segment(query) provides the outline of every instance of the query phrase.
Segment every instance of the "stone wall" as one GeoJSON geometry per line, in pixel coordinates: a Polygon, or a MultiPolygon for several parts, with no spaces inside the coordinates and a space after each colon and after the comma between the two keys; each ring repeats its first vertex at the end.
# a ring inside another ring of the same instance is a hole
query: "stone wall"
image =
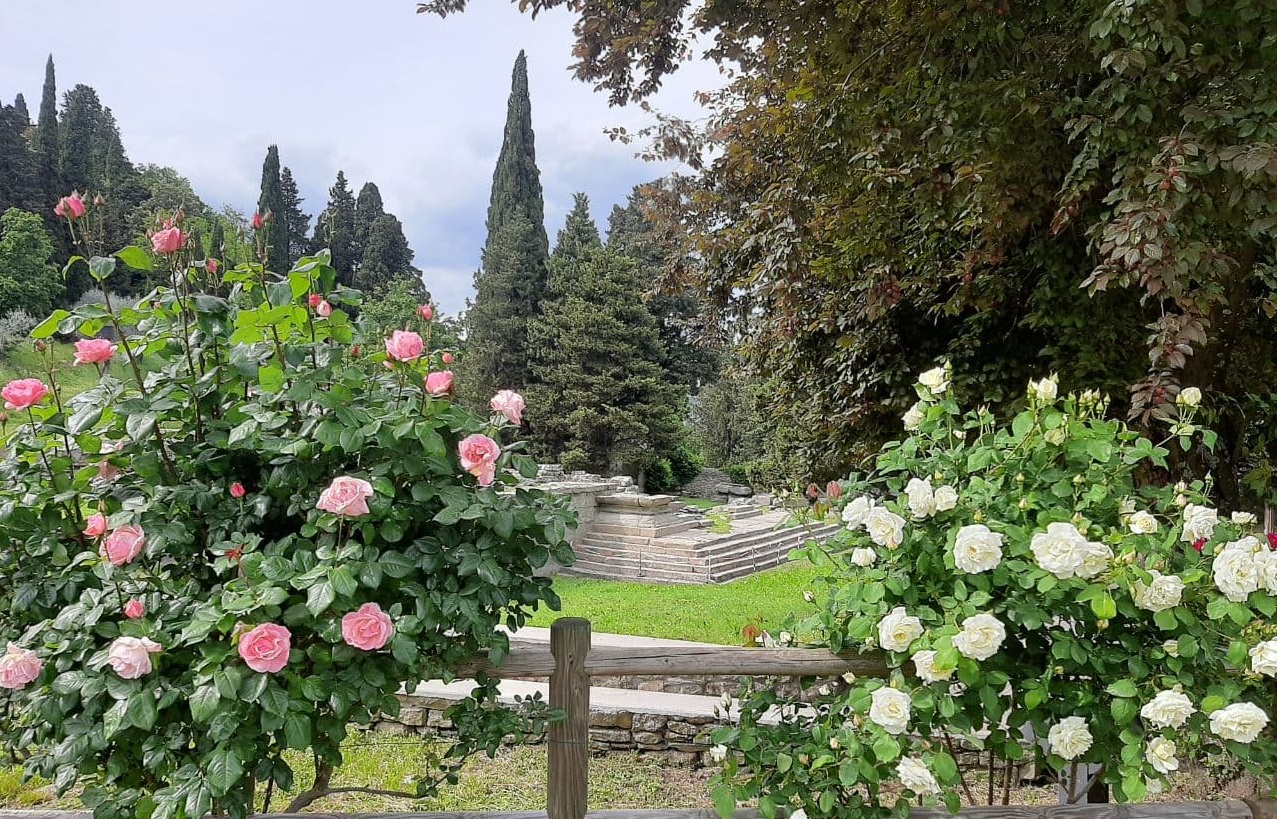
{"type": "MultiPolygon", "coordinates": [[[[584,472],[565,473],[560,466],[542,464],[536,479],[525,484],[530,488],[537,488],[555,495],[569,497],[578,519],[577,526],[568,530],[568,541],[574,549],[590,531],[597,514],[598,496],[617,492],[632,493],[637,492],[633,479],[627,476],[607,478],[584,472]]],[[[540,577],[556,574],[561,567],[552,560],[536,572],[540,577]]]]}

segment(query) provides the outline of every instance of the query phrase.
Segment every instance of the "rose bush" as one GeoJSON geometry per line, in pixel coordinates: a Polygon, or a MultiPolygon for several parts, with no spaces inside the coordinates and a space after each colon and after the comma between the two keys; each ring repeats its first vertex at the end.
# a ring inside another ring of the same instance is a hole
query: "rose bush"
{"type": "MultiPolygon", "coordinates": [[[[540,605],[558,606],[548,580],[533,575],[549,558],[568,563],[566,504],[519,485],[519,477],[536,474],[502,416],[474,415],[423,387],[431,363],[429,323],[398,331],[390,340],[363,339],[345,311],[360,295],[337,286],[326,250],[279,276],[254,263],[227,270],[192,259],[179,224],[168,224],[151,239],[155,257],[136,247],[109,257],[78,258],[105,290],[121,263],[170,280],[132,305],[107,304],[57,312],[32,332],[38,346],[58,332],[95,337],[106,325],[115,329],[113,344],[82,344],[77,357],[90,365],[123,358],[132,378],[123,381],[103,367],[97,386],[71,399],[61,396],[52,363],[46,377],[7,384],[0,505],[0,660],[0,740],[62,791],[79,784],[97,817],[198,818],[215,811],[243,817],[256,789],[293,787],[284,749],[310,749],[319,783],[327,785],[349,725],[398,711],[400,687],[453,675],[477,656],[500,661],[509,645],[499,626],[517,628],[540,605]],[[323,313],[306,308],[316,294],[333,308],[323,313]]],[[[443,770],[419,781],[421,795],[450,777],[464,754],[497,748],[502,736],[525,725],[522,716],[495,708],[496,681],[480,674],[474,694],[452,714],[460,735],[443,770]]]]}
{"type": "Polygon", "coordinates": [[[1169,447],[1214,446],[1214,436],[1193,424],[1200,395],[1182,399],[1168,439],[1158,444],[1103,416],[1107,401],[1093,392],[1063,395],[1055,377],[1031,383],[1027,408],[1003,427],[983,408],[964,414],[948,391],[949,370],[937,367],[919,379],[919,402],[905,419],[907,438],[884,448],[870,474],[846,482],[825,501],[841,508],[845,529],[825,544],[812,543],[798,553],[830,569],[825,605],[791,629],[837,651],[878,651],[889,670],[885,679],[853,679],[823,687],[805,704],[788,701],[771,691],[755,691],[742,702],[740,725],[716,730],[712,740],[728,749],[714,788],[715,803],[724,814],[740,801],[756,799],[764,817],[799,808],[811,815],[905,815],[911,802],[942,802],[956,811],[964,784],[952,743],[959,738],[992,752],[1009,783],[1010,765],[1038,754],[1039,768],[1073,775],[1075,798],[1087,790],[1076,774],[1079,763],[1103,765],[1098,776],[1120,801],[1134,800],[1164,784],[1184,753],[1230,755],[1252,770],[1270,776],[1277,768],[1270,712],[1277,658],[1277,537],[1253,531],[1254,515],[1222,515],[1209,503],[1209,485],[1176,483],[1168,471],[1169,447]]]}

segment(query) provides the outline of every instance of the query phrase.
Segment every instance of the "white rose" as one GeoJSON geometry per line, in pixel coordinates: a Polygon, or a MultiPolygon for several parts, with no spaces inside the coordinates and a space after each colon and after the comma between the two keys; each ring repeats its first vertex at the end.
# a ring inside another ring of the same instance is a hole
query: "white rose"
{"type": "Polygon", "coordinates": [[[902,544],[905,523],[904,519],[884,507],[875,507],[869,511],[865,524],[866,528],[871,539],[875,544],[891,549],[897,549],[902,544]]]}
{"type": "Polygon", "coordinates": [[[1171,639],[1164,642],[1162,645],[1163,650],[1171,657],[1179,657],[1179,641],[1175,639],[1171,639]]]}
{"type": "Polygon", "coordinates": [[[1064,719],[1050,728],[1047,738],[1051,752],[1067,760],[1074,759],[1086,753],[1093,744],[1093,738],[1085,719],[1081,717],[1073,716],[1064,719]]]}
{"type": "Polygon", "coordinates": [[[1200,539],[1209,539],[1213,534],[1214,529],[1218,522],[1218,511],[1207,507],[1189,503],[1184,506],[1183,513],[1183,528],[1181,540],[1185,542],[1192,543],[1200,539]]]}
{"type": "Polygon", "coordinates": [[[948,485],[943,485],[935,489],[934,497],[936,511],[942,512],[951,510],[956,507],[959,497],[957,490],[953,487],[948,485]]]}
{"type": "Polygon", "coordinates": [[[1113,557],[1112,549],[1107,545],[1099,542],[1089,541],[1085,545],[1081,564],[1076,570],[1077,576],[1086,579],[1092,578],[1106,570],[1113,557]]]}
{"type": "Polygon", "coordinates": [[[1155,612],[1171,608],[1179,604],[1185,587],[1181,578],[1176,575],[1163,575],[1156,570],[1151,570],[1152,581],[1147,585],[1137,581],[1134,585],[1133,595],[1134,601],[1138,607],[1155,612]]]}
{"type": "Polygon", "coordinates": [[[1091,551],[1091,545],[1072,523],[1064,522],[1049,523],[1046,533],[1039,532],[1032,536],[1030,547],[1038,564],[1046,571],[1061,579],[1067,579],[1076,575],[1091,551]]]}
{"type": "Polygon", "coordinates": [[[1005,627],[997,618],[988,613],[981,613],[965,619],[962,624],[962,631],[952,638],[952,644],[963,656],[978,660],[986,660],[995,654],[1006,637],[1005,627]]]}
{"type": "Polygon", "coordinates": [[[904,429],[908,431],[912,431],[917,430],[925,419],[925,412],[921,400],[909,408],[902,418],[904,429]]]}
{"type": "Polygon", "coordinates": [[[1255,548],[1258,544],[1257,539],[1248,537],[1238,541],[1229,543],[1215,556],[1212,566],[1212,571],[1216,586],[1231,602],[1245,602],[1250,594],[1259,588],[1261,578],[1255,548]]]}
{"type": "Polygon", "coordinates": [[[918,519],[924,519],[929,517],[937,511],[936,503],[930,478],[924,480],[913,477],[908,483],[905,490],[908,505],[913,516],[918,519]]]}
{"type": "Polygon", "coordinates": [[[973,524],[961,527],[956,536],[954,547],[954,560],[956,568],[967,573],[978,573],[994,569],[1001,563],[1003,535],[992,531],[984,524],[973,524]]]}
{"type": "Polygon", "coordinates": [[[903,757],[898,765],[897,776],[904,787],[920,797],[932,796],[940,793],[940,787],[934,776],[923,761],[915,757],[903,757]]]}
{"type": "Polygon", "coordinates": [[[1158,736],[1148,742],[1146,750],[1146,759],[1158,773],[1168,774],[1178,769],[1179,765],[1176,755],[1177,748],[1174,742],[1158,736]]]}
{"type": "Polygon", "coordinates": [[[850,561],[855,565],[859,567],[868,567],[872,565],[876,562],[877,556],[875,550],[865,547],[859,547],[852,550],[850,561]]]}
{"type": "Polygon", "coordinates": [[[1250,512],[1236,511],[1231,513],[1230,519],[1232,523],[1241,526],[1251,525],[1256,522],[1256,515],[1250,512]]]}
{"type": "Polygon", "coordinates": [[[1258,577],[1259,585],[1271,594],[1277,594],[1277,552],[1273,552],[1260,547],[1254,554],[1254,562],[1258,577]]]}
{"type": "Polygon", "coordinates": [[[948,377],[943,366],[931,369],[919,375],[918,383],[927,389],[931,395],[936,396],[943,394],[948,389],[948,377]]]}
{"type": "Polygon", "coordinates": [[[911,644],[923,634],[923,628],[919,617],[908,615],[904,607],[896,607],[880,621],[878,628],[879,636],[879,643],[883,649],[894,651],[906,651],[911,644]]]}
{"type": "Polygon", "coordinates": [[[884,687],[871,692],[872,703],[869,712],[869,719],[891,734],[899,735],[907,729],[911,708],[911,701],[908,695],[894,688],[884,687]]]}
{"type": "Polygon", "coordinates": [[[1272,677],[1277,675],[1277,639],[1272,639],[1258,644],[1249,650],[1251,661],[1251,669],[1256,673],[1272,677]]]}
{"type": "Polygon", "coordinates": [[[1269,721],[1267,714],[1259,707],[1251,703],[1245,702],[1233,704],[1210,713],[1210,730],[1223,739],[1249,744],[1257,738],[1269,721]]]}
{"type": "Polygon", "coordinates": [[[911,659],[918,677],[926,683],[942,682],[951,678],[955,669],[940,670],[935,665],[936,652],[931,650],[923,650],[914,653],[911,659]]]}
{"type": "Polygon", "coordinates": [[[1055,401],[1058,395],[1058,376],[1053,376],[1036,381],[1029,381],[1028,393],[1030,397],[1036,398],[1046,403],[1050,403],[1055,401]]]}
{"type": "Polygon", "coordinates": [[[1199,407],[1202,398],[1202,394],[1199,388],[1190,386],[1182,389],[1177,398],[1177,403],[1192,408],[1199,407]]]}
{"type": "Polygon", "coordinates": [[[866,496],[860,496],[847,503],[842,512],[842,518],[845,524],[851,529],[860,528],[865,522],[870,512],[874,507],[874,502],[866,496]]]}
{"type": "Polygon", "coordinates": [[[728,750],[726,746],[722,744],[718,744],[711,747],[709,754],[712,761],[716,763],[720,763],[724,761],[728,754],[728,750]]]}
{"type": "Polygon", "coordinates": [[[1159,525],[1155,517],[1147,511],[1142,510],[1132,514],[1128,522],[1128,526],[1131,532],[1135,534],[1151,534],[1156,533],[1159,529],[1159,525]]]}
{"type": "Polygon", "coordinates": [[[1146,721],[1157,728],[1181,728],[1196,710],[1189,698],[1178,690],[1163,690],[1141,708],[1140,715],[1146,721]]]}
{"type": "Polygon", "coordinates": [[[789,819],[808,819],[804,809],[800,808],[791,813],[789,816],[789,819]]]}

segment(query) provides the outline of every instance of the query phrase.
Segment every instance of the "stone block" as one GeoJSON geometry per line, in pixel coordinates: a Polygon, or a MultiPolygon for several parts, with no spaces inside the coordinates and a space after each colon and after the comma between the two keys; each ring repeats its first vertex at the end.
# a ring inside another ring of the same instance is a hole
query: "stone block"
{"type": "Polygon", "coordinates": [[[442,712],[432,710],[427,713],[426,725],[434,728],[447,729],[451,729],[454,727],[451,720],[444,717],[442,712]]]}
{"type": "Polygon", "coordinates": [[[633,714],[626,712],[592,712],[590,716],[590,726],[601,728],[616,728],[628,730],[632,727],[633,719],[633,714]]]}
{"type": "Polygon", "coordinates": [[[663,730],[667,723],[667,716],[658,714],[632,714],[632,726],[633,731],[658,732],[663,730]]]}
{"type": "Polygon", "coordinates": [[[382,721],[377,723],[373,726],[373,730],[379,733],[394,736],[404,736],[411,733],[410,727],[397,722],[382,721]]]}
{"type": "Polygon", "coordinates": [[[612,744],[629,746],[633,744],[633,739],[630,731],[621,729],[591,729],[590,736],[592,741],[600,741],[612,744]]]}
{"type": "Polygon", "coordinates": [[[667,747],[667,743],[664,734],[657,732],[645,732],[635,731],[632,735],[634,742],[642,749],[655,749],[667,747]]]}
{"type": "Polygon", "coordinates": [[[426,714],[425,709],[415,705],[402,705],[397,720],[397,721],[405,725],[414,726],[421,726],[425,725],[426,714]]]}

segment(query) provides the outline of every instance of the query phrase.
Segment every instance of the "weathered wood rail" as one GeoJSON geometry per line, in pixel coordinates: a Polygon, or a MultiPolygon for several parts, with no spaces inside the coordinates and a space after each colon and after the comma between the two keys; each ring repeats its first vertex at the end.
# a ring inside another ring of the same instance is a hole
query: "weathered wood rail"
{"type": "MultiPolygon", "coordinates": [[[[850,672],[860,676],[885,676],[889,671],[880,657],[873,655],[840,654],[818,649],[760,649],[727,647],[665,648],[641,647],[591,647],[590,621],[579,618],[562,618],[553,623],[549,648],[512,641],[510,652],[500,666],[478,660],[463,673],[485,672],[496,678],[549,677],[550,707],[564,711],[566,718],[549,725],[548,739],[547,811],[334,814],[330,813],[271,814],[271,819],[720,819],[714,811],[701,809],[588,810],[590,677],[624,675],[678,675],[835,676],[850,672]]],[[[975,806],[961,809],[959,819],[1277,819],[1277,800],[1258,799],[1116,805],[1100,804],[1031,806],[975,806]]],[[[90,812],[0,810],[0,819],[93,819],[90,812]]],[[[917,808],[910,810],[910,819],[942,819],[953,816],[944,810],[917,808]]],[[[763,819],[757,810],[737,809],[731,819],[763,819]]]]}

